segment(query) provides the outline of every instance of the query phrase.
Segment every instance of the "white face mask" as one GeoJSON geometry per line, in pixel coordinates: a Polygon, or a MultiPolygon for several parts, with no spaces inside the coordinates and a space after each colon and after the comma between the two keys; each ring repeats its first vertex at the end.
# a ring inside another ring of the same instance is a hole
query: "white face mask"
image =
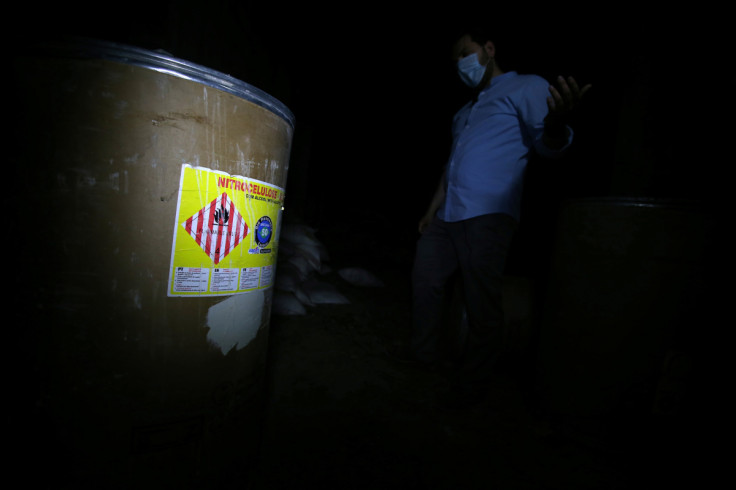
{"type": "Polygon", "coordinates": [[[463,82],[470,87],[475,87],[479,85],[486,71],[486,66],[484,66],[479,63],[477,53],[474,53],[459,60],[457,66],[459,75],[463,82]]]}

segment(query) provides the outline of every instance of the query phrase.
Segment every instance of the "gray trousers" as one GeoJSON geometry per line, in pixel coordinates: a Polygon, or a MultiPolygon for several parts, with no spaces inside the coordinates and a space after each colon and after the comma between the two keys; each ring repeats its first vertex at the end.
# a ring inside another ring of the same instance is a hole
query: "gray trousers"
{"type": "Polygon", "coordinates": [[[443,309],[446,304],[445,296],[451,278],[459,271],[467,315],[468,330],[461,348],[457,381],[465,385],[482,385],[487,381],[501,352],[503,336],[503,273],[510,244],[518,223],[510,216],[503,214],[490,214],[458,222],[444,222],[436,217],[418,240],[412,277],[413,287],[413,332],[409,347],[416,358],[430,362],[438,360],[443,350],[439,344],[443,333],[443,309]]]}

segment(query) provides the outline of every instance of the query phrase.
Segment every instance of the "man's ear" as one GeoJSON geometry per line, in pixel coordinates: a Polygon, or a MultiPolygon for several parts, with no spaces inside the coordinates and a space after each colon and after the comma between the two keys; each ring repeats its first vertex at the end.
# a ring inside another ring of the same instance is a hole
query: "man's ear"
{"type": "Polygon", "coordinates": [[[495,46],[492,41],[488,40],[483,46],[483,48],[486,52],[491,58],[495,58],[495,46]]]}

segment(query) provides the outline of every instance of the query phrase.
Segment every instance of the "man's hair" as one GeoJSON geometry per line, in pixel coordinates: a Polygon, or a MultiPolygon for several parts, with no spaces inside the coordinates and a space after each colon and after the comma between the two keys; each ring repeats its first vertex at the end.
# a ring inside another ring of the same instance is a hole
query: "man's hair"
{"type": "Polygon", "coordinates": [[[493,25],[485,22],[483,23],[470,23],[457,26],[451,35],[451,46],[455,44],[459,39],[466,35],[470,36],[471,40],[482,46],[490,40],[496,48],[496,60],[504,70],[514,69],[512,65],[514,64],[516,45],[513,40],[512,34],[502,27],[493,25]]]}
{"type": "Polygon", "coordinates": [[[466,30],[465,34],[469,35],[471,39],[478,44],[483,45],[488,41],[497,42],[496,37],[491,34],[492,30],[486,27],[476,26],[469,26],[466,30]]]}

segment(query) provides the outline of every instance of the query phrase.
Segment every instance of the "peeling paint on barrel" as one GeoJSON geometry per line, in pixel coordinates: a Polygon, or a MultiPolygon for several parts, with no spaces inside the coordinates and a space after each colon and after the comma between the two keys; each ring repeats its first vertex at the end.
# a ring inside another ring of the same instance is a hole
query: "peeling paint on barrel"
{"type": "Polygon", "coordinates": [[[244,294],[233,295],[209,308],[207,316],[207,326],[209,330],[207,334],[208,341],[221,350],[222,354],[226,355],[233,349],[240,350],[245,347],[255,338],[262,323],[262,314],[264,302],[264,293],[261,289],[244,294]]]}

